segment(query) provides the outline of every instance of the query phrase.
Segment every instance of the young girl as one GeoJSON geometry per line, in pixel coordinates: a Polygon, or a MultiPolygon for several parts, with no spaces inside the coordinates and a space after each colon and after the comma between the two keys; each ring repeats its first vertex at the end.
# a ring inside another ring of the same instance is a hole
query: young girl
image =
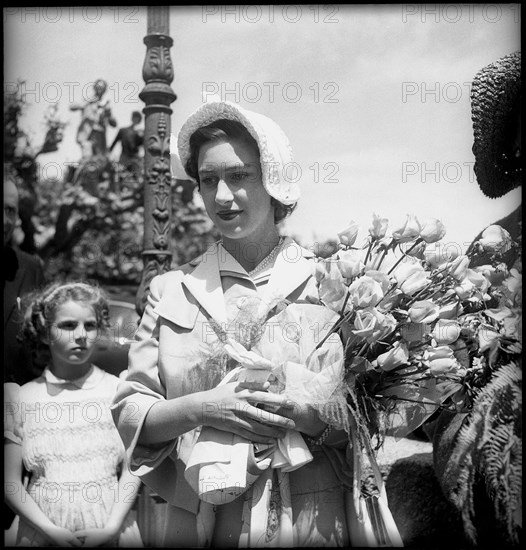
{"type": "Polygon", "coordinates": [[[11,404],[12,421],[6,422],[5,445],[5,465],[6,501],[21,518],[16,541],[17,546],[142,546],[136,523],[132,521],[132,509],[141,481],[130,473],[124,461],[124,447],[112,419],[109,407],[119,379],[90,363],[97,339],[109,326],[109,305],[102,290],[86,283],[74,282],[65,284],[53,284],[34,296],[25,314],[22,336],[25,343],[39,353],[48,353],[48,365],[40,377],[23,385],[20,389],[18,401],[11,404]],[[23,465],[31,476],[27,487],[21,482],[23,465]]]}

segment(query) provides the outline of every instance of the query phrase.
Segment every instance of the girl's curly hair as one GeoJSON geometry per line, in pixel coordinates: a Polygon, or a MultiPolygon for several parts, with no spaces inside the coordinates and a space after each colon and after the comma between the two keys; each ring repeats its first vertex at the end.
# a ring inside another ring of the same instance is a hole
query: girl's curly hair
{"type": "Polygon", "coordinates": [[[110,326],[109,302],[106,293],[95,284],[77,281],[62,283],[53,283],[40,290],[27,294],[24,298],[24,319],[18,338],[23,344],[28,344],[32,352],[36,365],[43,368],[50,358],[49,346],[44,341],[49,338],[50,330],[55,318],[56,311],[63,304],[69,301],[79,302],[91,306],[94,310],[97,321],[97,327],[101,334],[106,334],[110,326]]]}

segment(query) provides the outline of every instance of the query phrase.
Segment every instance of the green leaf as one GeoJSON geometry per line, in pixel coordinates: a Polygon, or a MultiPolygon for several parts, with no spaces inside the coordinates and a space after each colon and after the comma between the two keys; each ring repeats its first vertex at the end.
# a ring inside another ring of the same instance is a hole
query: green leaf
{"type": "Polygon", "coordinates": [[[412,385],[404,384],[384,390],[379,393],[391,402],[391,409],[388,416],[388,426],[387,435],[391,435],[398,439],[406,436],[415,430],[420,426],[440,407],[442,396],[440,389],[436,387],[436,383],[434,379],[429,379],[422,382],[418,385],[412,385]]]}

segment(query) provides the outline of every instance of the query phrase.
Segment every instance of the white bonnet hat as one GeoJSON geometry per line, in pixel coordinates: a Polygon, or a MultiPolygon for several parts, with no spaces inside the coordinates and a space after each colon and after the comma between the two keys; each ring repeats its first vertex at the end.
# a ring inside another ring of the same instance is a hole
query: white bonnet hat
{"type": "Polygon", "coordinates": [[[179,132],[177,144],[181,162],[184,168],[190,157],[190,137],[198,129],[220,119],[237,121],[245,127],[256,141],[259,147],[263,186],[269,195],[285,205],[295,204],[300,196],[300,190],[296,183],[286,178],[286,170],[287,164],[293,161],[292,150],[287,137],[278,125],[268,117],[245,109],[233,103],[226,101],[211,101],[199,107],[186,121],[179,132]]]}

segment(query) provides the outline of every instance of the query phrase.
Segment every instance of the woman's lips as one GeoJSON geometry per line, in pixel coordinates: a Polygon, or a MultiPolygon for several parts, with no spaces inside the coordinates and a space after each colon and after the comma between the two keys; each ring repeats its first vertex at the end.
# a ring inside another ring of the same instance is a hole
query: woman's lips
{"type": "Polygon", "coordinates": [[[232,210],[230,211],[221,211],[217,213],[218,217],[224,220],[231,220],[238,216],[243,211],[239,210],[232,210]]]}

